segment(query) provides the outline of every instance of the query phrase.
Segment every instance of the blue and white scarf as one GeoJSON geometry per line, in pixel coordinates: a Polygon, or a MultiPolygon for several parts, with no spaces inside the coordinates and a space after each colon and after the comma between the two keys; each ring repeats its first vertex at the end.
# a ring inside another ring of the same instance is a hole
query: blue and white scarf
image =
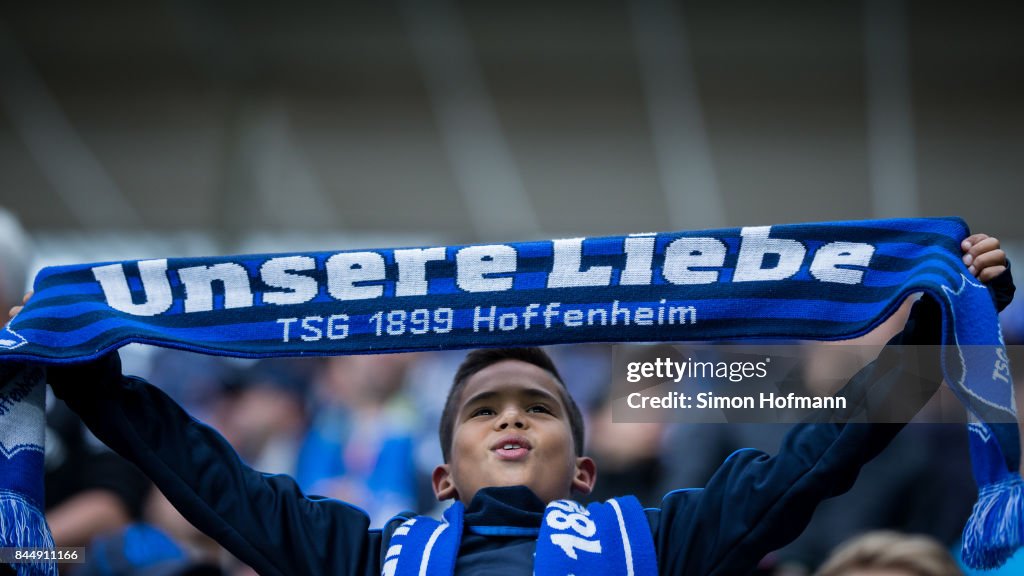
{"type": "MultiPolygon", "coordinates": [[[[982,495],[965,533],[965,558],[971,566],[998,566],[1024,539],[1024,508],[1016,426],[997,422],[1016,422],[1010,374],[996,312],[986,287],[976,281],[962,263],[960,243],[969,233],[963,221],[953,218],[840,222],[485,245],[134,261],[46,268],[37,275],[33,300],[0,334],[1,358],[49,364],[70,363],[96,358],[128,342],[141,342],[213,354],[251,357],[369,353],[601,341],[607,342],[775,338],[838,340],[865,334],[890,316],[908,295],[922,291],[943,308],[943,339],[955,352],[942,355],[946,379],[977,420],[972,426],[973,460],[982,495]]],[[[0,442],[12,428],[0,416],[0,442]]]]}
{"type": "MultiPolygon", "coordinates": [[[[553,501],[547,505],[539,531],[526,529],[522,532],[538,536],[534,561],[534,575],[539,576],[562,576],[576,574],[631,576],[657,573],[657,562],[651,531],[639,501],[635,497],[627,496],[589,505],[585,508],[572,500],[553,501]]],[[[382,569],[382,576],[449,576],[453,574],[463,531],[464,506],[456,501],[445,511],[442,521],[420,516],[406,521],[393,532],[382,569]]]]}
{"type": "MultiPolygon", "coordinates": [[[[44,491],[43,485],[45,419],[45,386],[43,382],[44,372],[41,366],[0,361],[0,547],[21,548],[37,547],[53,549],[54,542],[43,517],[44,491]]],[[[40,575],[57,576],[57,565],[52,562],[16,564],[18,576],[40,575]]]]}

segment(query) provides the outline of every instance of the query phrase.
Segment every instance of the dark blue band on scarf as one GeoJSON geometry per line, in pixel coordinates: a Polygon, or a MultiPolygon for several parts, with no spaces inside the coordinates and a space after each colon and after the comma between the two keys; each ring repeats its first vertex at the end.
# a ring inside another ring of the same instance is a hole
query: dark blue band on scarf
{"type": "MultiPolygon", "coordinates": [[[[925,292],[943,308],[943,341],[953,346],[942,355],[946,380],[981,423],[1016,422],[1010,374],[994,305],[985,286],[976,281],[962,263],[960,243],[969,233],[960,218],[841,222],[489,245],[138,261],[46,268],[37,276],[32,301],[0,334],[2,358],[61,364],[95,358],[128,342],[142,342],[214,354],[250,357],[366,353],[603,341],[608,342],[775,338],[834,340],[863,335],[889,317],[910,293],[925,292]]],[[[1021,458],[1015,425],[977,425],[974,460],[978,483],[1021,491],[1014,479],[1021,458]]],[[[981,536],[965,557],[972,565],[995,565],[1003,556],[984,547],[989,530],[1012,524],[1014,545],[1024,536],[1019,512],[988,520],[984,528],[968,532],[981,536]]],[[[1017,497],[985,503],[985,510],[1017,510],[1024,498],[1017,497]]]]}

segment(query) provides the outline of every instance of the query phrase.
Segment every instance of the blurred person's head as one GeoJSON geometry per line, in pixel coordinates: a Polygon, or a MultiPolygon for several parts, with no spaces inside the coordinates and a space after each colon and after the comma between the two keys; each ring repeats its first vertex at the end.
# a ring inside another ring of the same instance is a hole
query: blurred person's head
{"type": "MultiPolygon", "coordinates": [[[[622,471],[631,468],[636,462],[659,457],[665,426],[657,422],[614,423],[613,418],[615,399],[625,397],[636,388],[636,384],[630,383],[626,373],[617,369],[613,378],[600,401],[591,407],[591,431],[590,452],[606,471],[622,471]]],[[[621,355],[616,361],[618,365],[629,366],[647,363],[656,358],[675,358],[686,355],[678,345],[660,344],[656,345],[623,346],[615,353],[621,355]]]]}
{"type": "Polygon", "coordinates": [[[665,428],[664,424],[656,422],[613,422],[613,402],[610,398],[591,414],[591,424],[592,434],[590,444],[590,454],[601,463],[603,470],[628,470],[640,461],[660,458],[662,441],[665,428]]]}
{"type": "Polygon", "coordinates": [[[299,359],[275,358],[260,360],[242,372],[238,380],[228,387],[229,407],[221,420],[222,432],[225,436],[243,456],[252,459],[258,458],[269,443],[281,440],[290,441],[302,434],[306,425],[306,409],[308,385],[311,376],[310,363],[299,359]]]}
{"type": "Polygon", "coordinates": [[[445,463],[435,468],[433,478],[435,495],[440,500],[455,498],[467,504],[481,488],[522,485],[528,487],[544,502],[570,497],[574,491],[587,495],[596,481],[596,467],[591,459],[584,456],[584,425],[580,410],[566,389],[551,358],[540,348],[494,348],[471,351],[458,369],[446,402],[439,429],[439,435],[445,463]]]}
{"type": "Polygon", "coordinates": [[[415,359],[416,354],[388,354],[337,356],[325,358],[319,380],[320,392],[324,400],[330,403],[360,409],[379,407],[395,395],[402,387],[407,369],[415,359]]]}
{"type": "Polygon", "coordinates": [[[29,239],[16,217],[6,209],[0,207],[0,310],[6,312],[10,307],[20,304],[26,288],[30,245],[29,239]]]}
{"type": "Polygon", "coordinates": [[[834,551],[814,576],[963,576],[961,571],[947,550],[936,539],[921,535],[907,535],[892,531],[876,531],[864,534],[845,542],[834,551]]]}
{"type": "Polygon", "coordinates": [[[221,401],[226,390],[240,380],[241,368],[222,357],[166,348],[154,348],[148,372],[145,377],[149,382],[164,391],[187,410],[205,420],[210,419],[221,401]]]}

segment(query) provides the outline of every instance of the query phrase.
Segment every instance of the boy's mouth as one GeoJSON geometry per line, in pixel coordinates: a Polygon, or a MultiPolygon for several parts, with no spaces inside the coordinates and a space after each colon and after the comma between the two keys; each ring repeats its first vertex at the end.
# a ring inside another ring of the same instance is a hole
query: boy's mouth
{"type": "Polygon", "coordinates": [[[520,436],[505,436],[497,441],[491,446],[491,450],[500,458],[504,460],[519,460],[525,458],[532,448],[528,440],[520,436]]]}

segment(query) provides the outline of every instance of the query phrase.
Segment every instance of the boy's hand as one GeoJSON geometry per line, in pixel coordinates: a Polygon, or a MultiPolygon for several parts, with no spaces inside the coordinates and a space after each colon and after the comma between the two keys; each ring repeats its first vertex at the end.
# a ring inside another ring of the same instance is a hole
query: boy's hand
{"type": "Polygon", "coordinates": [[[9,320],[13,320],[16,315],[21,312],[24,306],[29,300],[33,294],[33,291],[29,291],[29,292],[25,294],[23,298],[22,305],[12,307],[9,311],[9,320]]]}
{"type": "Polygon", "coordinates": [[[988,282],[1003,273],[1006,269],[1007,260],[1005,253],[1000,247],[999,239],[983,234],[975,234],[962,241],[961,247],[964,253],[963,261],[973,275],[983,282],[988,282]]]}

